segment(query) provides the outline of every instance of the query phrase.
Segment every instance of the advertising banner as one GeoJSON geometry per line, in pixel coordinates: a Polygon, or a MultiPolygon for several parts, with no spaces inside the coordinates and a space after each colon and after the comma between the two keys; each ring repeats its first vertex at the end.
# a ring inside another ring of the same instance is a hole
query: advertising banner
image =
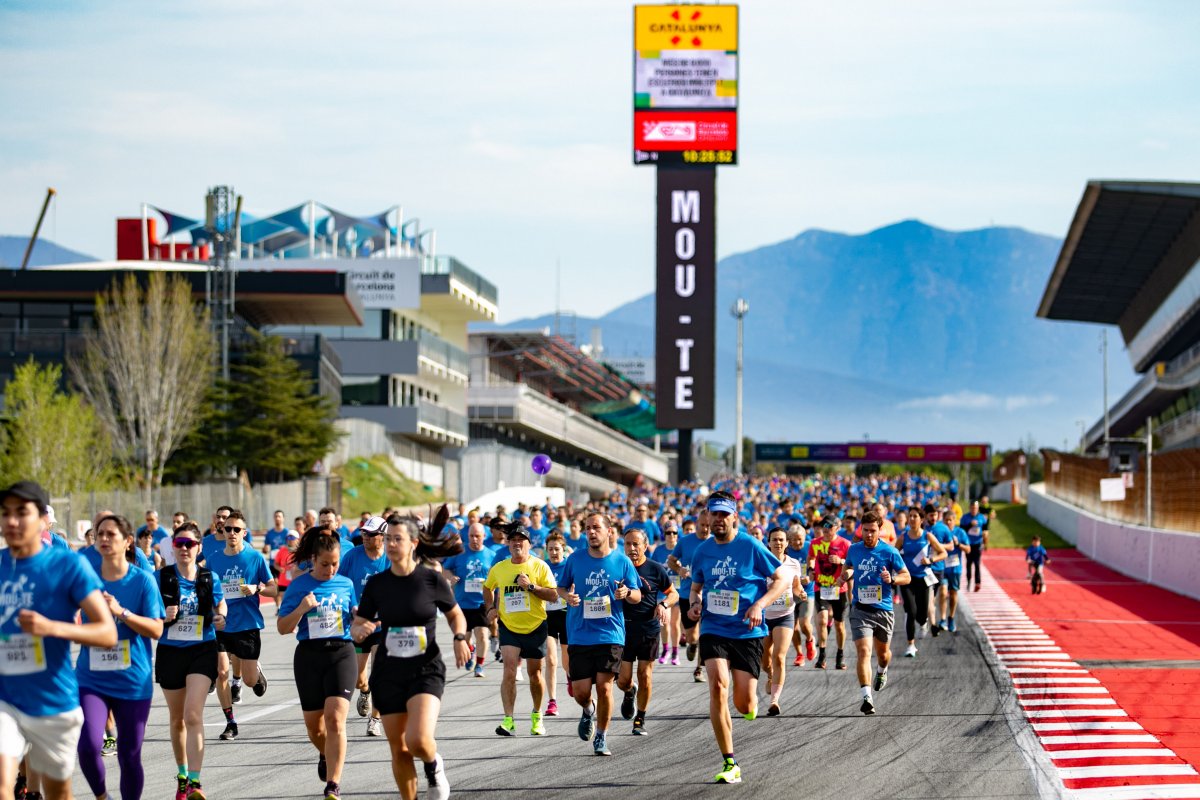
{"type": "Polygon", "coordinates": [[[865,442],[861,443],[764,443],[755,445],[755,460],[762,462],[850,462],[859,461],[877,463],[963,463],[985,462],[990,456],[990,446],[986,444],[961,444],[865,442]]]}

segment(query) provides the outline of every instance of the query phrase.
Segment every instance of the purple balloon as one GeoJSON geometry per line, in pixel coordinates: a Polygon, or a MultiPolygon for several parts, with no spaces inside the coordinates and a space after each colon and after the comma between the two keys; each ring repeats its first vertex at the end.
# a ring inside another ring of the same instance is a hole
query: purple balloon
{"type": "Polygon", "coordinates": [[[534,472],[539,475],[545,475],[552,469],[552,460],[548,455],[542,454],[538,454],[531,460],[531,467],[534,472]]]}

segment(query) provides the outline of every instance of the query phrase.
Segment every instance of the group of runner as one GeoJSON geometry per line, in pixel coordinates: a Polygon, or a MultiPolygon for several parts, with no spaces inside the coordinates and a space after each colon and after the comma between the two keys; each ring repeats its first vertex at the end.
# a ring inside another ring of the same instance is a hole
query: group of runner
{"type": "Polygon", "coordinates": [[[895,595],[902,595],[911,657],[919,630],[953,631],[960,572],[973,563],[975,588],[989,514],[976,505],[960,516],[937,483],[916,475],[899,478],[749,479],[704,487],[688,484],[630,497],[620,494],[576,508],[441,512],[433,519],[364,514],[352,535],[329,508],[287,530],[280,511],[266,536],[273,558],[246,544],[250,526],[241,511],[222,505],[207,528],[176,514],[172,531],[161,536],[156,513],[139,532],[123,517],[104,511],[93,520],[91,545],[79,557],[50,527],[46,490],[26,480],[0,492],[6,549],[0,553],[0,798],[68,798],[76,759],[95,797],[108,797],[103,756],[116,751],[122,799],[142,796],[141,746],[156,682],[168,708],[178,800],[203,800],[204,706],[214,691],[227,721],[222,740],[239,736],[235,710],[245,686],[263,697],[269,680],[259,665],[265,623],[259,598],[274,598],[278,633],[297,635],[293,673],[325,800],[340,798],[350,704],[356,689],[368,735],[388,737],[395,781],[403,798],[418,795],[417,759],[421,760],[427,798],[448,797],[450,785],[434,738],[447,669],[435,633],[439,614],[450,624],[455,664],[483,678],[490,645],[502,664],[499,736],[516,736],[517,682],[528,676],[531,736],[545,734],[544,716],[558,716],[557,671],[561,664],[580,714],[578,733],[597,756],[613,755],[608,734],[615,706],[637,736],[646,736],[655,664],[677,663],[683,646],[697,682],[708,682],[710,720],[722,762],[716,782],[741,782],[728,699],[746,720],[758,716],[758,678],[768,671],[770,716],[781,714],[789,644],[797,651],[792,664],[826,669],[827,634],[836,636],[835,669],[845,669],[845,621],[855,645],[863,714],[875,713],[875,696],[887,684],[895,595]],[[70,659],[71,642],[82,646],[75,664],[70,659]]]}

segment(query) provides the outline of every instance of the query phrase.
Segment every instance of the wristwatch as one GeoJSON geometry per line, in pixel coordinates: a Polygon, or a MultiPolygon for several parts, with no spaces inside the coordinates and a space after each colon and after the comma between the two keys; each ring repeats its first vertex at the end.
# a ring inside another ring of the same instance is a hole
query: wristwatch
{"type": "Polygon", "coordinates": [[[665,609],[668,609],[669,607],[665,601],[661,601],[657,604],[665,609]]]}
{"type": "Polygon", "coordinates": [[[453,635],[453,640],[457,642],[462,641],[467,641],[468,637],[466,633],[457,633],[453,635]]]}
{"type": "Polygon", "coordinates": [[[131,614],[130,610],[128,608],[124,608],[121,613],[120,616],[122,620],[127,620],[131,614]]]}

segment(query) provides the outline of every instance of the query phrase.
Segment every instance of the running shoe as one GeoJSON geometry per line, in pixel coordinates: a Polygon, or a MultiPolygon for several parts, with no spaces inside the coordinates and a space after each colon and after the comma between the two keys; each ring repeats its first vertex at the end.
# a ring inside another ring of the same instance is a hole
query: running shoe
{"type": "Polygon", "coordinates": [[[634,685],[625,693],[621,703],[620,711],[623,719],[628,720],[632,719],[634,715],[634,706],[637,687],[634,685]]]}
{"type": "Polygon", "coordinates": [[[175,796],[175,800],[187,800],[187,796],[188,780],[186,775],[177,775],[177,786],[175,796]]]}
{"type": "Polygon", "coordinates": [[[338,785],[328,781],[324,793],[324,800],[340,800],[340,788],[338,785]]]}
{"type": "Polygon", "coordinates": [[[241,693],[241,683],[236,684],[231,684],[231,697],[233,705],[241,704],[242,700],[241,693]]]}
{"type": "Polygon", "coordinates": [[[612,751],[608,748],[605,731],[597,733],[593,742],[593,747],[594,755],[601,756],[612,756],[612,751]]]}
{"type": "Polygon", "coordinates": [[[804,665],[804,656],[801,652],[797,652],[792,664],[795,667],[799,667],[804,665]]]}
{"type": "Polygon", "coordinates": [[[816,655],[816,649],[814,640],[810,637],[807,641],[806,650],[806,656],[808,660],[814,659],[816,655]]]}
{"type": "Polygon", "coordinates": [[[947,628],[950,633],[956,633],[956,623],[953,618],[949,618],[947,628]]]}
{"type": "Polygon", "coordinates": [[[502,653],[497,649],[494,653],[495,661],[498,663],[502,661],[502,653]]]}
{"type": "Polygon", "coordinates": [[[980,586],[977,582],[974,587],[973,591],[977,592],[980,591],[980,586]]]}
{"type": "Polygon", "coordinates": [[[526,678],[523,666],[519,665],[517,666],[515,681],[519,682],[525,682],[526,678]]]}
{"type": "MultiPolygon", "coordinates": [[[[18,774],[15,781],[14,788],[14,796],[15,800],[26,800],[27,796],[27,781],[24,775],[18,774]]],[[[177,798],[177,800],[182,800],[181,798],[177,798]]]]}
{"type": "Polygon", "coordinates": [[[814,664],[814,668],[823,670],[826,669],[826,654],[822,651],[819,657],[814,664]]]}
{"type": "Polygon", "coordinates": [[[688,661],[694,661],[696,657],[698,649],[698,645],[693,643],[688,643],[686,651],[686,657],[688,661]]]}
{"type": "Polygon", "coordinates": [[[773,701],[768,707],[767,712],[767,716],[773,717],[780,715],[781,711],[780,707],[778,703],[773,701]]]}
{"type": "Polygon", "coordinates": [[[510,737],[516,735],[515,721],[510,717],[505,717],[495,730],[495,733],[500,736],[510,737]]]}
{"type": "Polygon", "coordinates": [[[694,682],[699,683],[706,682],[706,676],[704,672],[702,667],[696,667],[693,673],[693,678],[694,682]]]}
{"type": "Polygon", "coordinates": [[[477,663],[474,668],[474,677],[478,678],[482,678],[487,677],[482,663],[477,663]]]}
{"type": "Polygon", "coordinates": [[[672,650],[672,655],[669,662],[673,665],[679,665],[680,661],[679,660],[677,648],[672,650]]]}
{"type": "Polygon", "coordinates": [[[268,687],[268,680],[260,665],[258,672],[258,677],[256,682],[252,688],[253,693],[258,697],[261,697],[265,694],[268,687]]]}
{"type": "Polygon", "coordinates": [[[538,712],[532,712],[531,717],[531,727],[530,734],[536,736],[542,736],[546,734],[545,726],[542,719],[542,715],[538,712]]]}
{"type": "Polygon", "coordinates": [[[475,654],[475,650],[474,646],[469,646],[469,656],[464,665],[464,670],[468,672],[472,670],[475,663],[474,654],[475,654]]]}
{"type": "Polygon", "coordinates": [[[595,724],[594,713],[589,713],[586,709],[582,714],[577,728],[577,732],[580,739],[586,741],[591,739],[595,731],[595,724]]]}
{"type": "Polygon", "coordinates": [[[216,690],[216,681],[212,680],[207,694],[212,695],[216,690]]]}
{"type": "Polygon", "coordinates": [[[206,796],[202,790],[200,782],[198,781],[189,780],[188,785],[187,800],[206,800],[206,796]]]}
{"type": "Polygon", "coordinates": [[[740,766],[734,761],[730,759],[725,759],[722,770],[715,775],[714,780],[715,783],[720,783],[733,784],[742,782],[742,776],[740,766]]]}
{"type": "Polygon", "coordinates": [[[943,630],[942,625],[939,623],[931,625],[931,636],[937,638],[943,630]]]}
{"type": "Polygon", "coordinates": [[[450,788],[447,780],[442,757],[438,753],[433,763],[423,763],[427,783],[426,800],[447,800],[450,795],[450,788]]]}
{"type": "Polygon", "coordinates": [[[861,712],[865,715],[875,715],[875,706],[871,695],[864,698],[860,707],[861,712]]]}
{"type": "Polygon", "coordinates": [[[645,728],[644,718],[636,718],[633,723],[632,734],[639,736],[644,736],[648,735],[648,731],[645,728]]]}
{"type": "Polygon", "coordinates": [[[365,691],[360,691],[356,706],[357,713],[361,717],[367,717],[371,712],[371,704],[370,693],[369,689],[365,691]]]}
{"type": "Polygon", "coordinates": [[[845,671],[847,668],[845,661],[843,651],[838,651],[836,655],[835,669],[845,671]]]}
{"type": "Polygon", "coordinates": [[[757,716],[757,709],[753,709],[743,714],[744,719],[748,721],[752,721],[756,720],[757,716]]]}
{"type": "Polygon", "coordinates": [[[235,740],[239,734],[238,726],[236,722],[228,722],[226,727],[219,737],[222,740],[235,740]]]}
{"type": "Polygon", "coordinates": [[[317,773],[320,781],[327,781],[327,764],[325,754],[320,754],[317,767],[317,773]]]}
{"type": "Polygon", "coordinates": [[[921,624],[916,626],[915,637],[917,639],[921,639],[925,638],[926,634],[926,624],[921,624]]]}
{"type": "Polygon", "coordinates": [[[907,646],[907,647],[904,653],[904,657],[911,658],[916,658],[918,651],[914,643],[907,646]]]}
{"type": "Polygon", "coordinates": [[[668,648],[664,645],[661,656],[657,659],[657,663],[661,665],[666,663],[668,655],[668,648]]]}
{"type": "Polygon", "coordinates": [[[366,735],[370,737],[378,737],[383,735],[381,720],[375,717],[369,717],[367,724],[366,735]]]}
{"type": "Polygon", "coordinates": [[[549,700],[545,714],[545,716],[558,716],[558,706],[556,701],[557,700],[553,698],[549,700]]]}
{"type": "Polygon", "coordinates": [[[117,742],[116,737],[106,736],[103,741],[101,753],[102,756],[107,757],[116,755],[117,751],[117,742]]]}
{"type": "Polygon", "coordinates": [[[884,672],[876,672],[873,688],[875,692],[881,691],[886,687],[888,680],[888,673],[884,672]]]}

